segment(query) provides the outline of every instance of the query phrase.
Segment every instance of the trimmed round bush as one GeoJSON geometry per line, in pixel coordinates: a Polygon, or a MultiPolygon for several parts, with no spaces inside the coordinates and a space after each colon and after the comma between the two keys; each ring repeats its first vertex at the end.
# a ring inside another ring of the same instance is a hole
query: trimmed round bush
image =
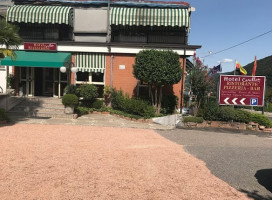
{"type": "Polygon", "coordinates": [[[76,95],[72,94],[67,94],[63,96],[62,99],[62,104],[65,106],[76,107],[74,106],[78,105],[78,97],[76,95]]]}
{"type": "Polygon", "coordinates": [[[83,98],[83,100],[82,100],[84,104],[85,105],[91,107],[92,104],[98,96],[97,87],[93,85],[89,84],[82,84],[77,90],[79,96],[83,98]]]}

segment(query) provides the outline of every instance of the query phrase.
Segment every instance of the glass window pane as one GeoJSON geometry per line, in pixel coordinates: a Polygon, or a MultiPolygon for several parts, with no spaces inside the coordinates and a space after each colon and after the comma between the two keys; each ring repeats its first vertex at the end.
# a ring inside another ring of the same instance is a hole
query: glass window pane
{"type": "Polygon", "coordinates": [[[77,72],[77,81],[80,81],[89,82],[89,72],[77,72]]]}
{"type": "Polygon", "coordinates": [[[104,73],[92,73],[92,82],[104,82],[104,73]]]}

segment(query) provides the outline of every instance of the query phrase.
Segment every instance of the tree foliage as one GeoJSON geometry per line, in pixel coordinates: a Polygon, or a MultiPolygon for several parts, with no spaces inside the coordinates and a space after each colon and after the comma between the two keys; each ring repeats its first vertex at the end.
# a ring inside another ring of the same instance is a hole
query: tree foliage
{"type": "Polygon", "coordinates": [[[5,48],[0,48],[0,54],[5,57],[7,56],[11,56],[12,58],[16,58],[16,55],[15,55],[13,50],[18,48],[18,47],[23,41],[19,35],[19,29],[18,27],[7,22],[3,19],[0,19],[0,44],[1,46],[5,46],[5,48]]]}
{"type": "Polygon", "coordinates": [[[193,61],[194,66],[191,70],[188,76],[188,82],[191,89],[191,91],[195,97],[195,115],[197,115],[198,108],[200,107],[201,102],[203,102],[205,97],[210,92],[213,90],[214,90],[215,85],[213,79],[208,73],[208,67],[203,64],[199,58],[200,57],[196,57],[196,54],[194,54],[193,61]]]}
{"type": "Polygon", "coordinates": [[[181,80],[182,72],[178,54],[172,51],[147,50],[143,50],[136,55],[135,64],[133,67],[133,74],[137,79],[146,83],[149,85],[152,103],[158,113],[160,112],[161,106],[162,93],[162,89],[164,85],[172,85],[179,82],[181,80]]]}

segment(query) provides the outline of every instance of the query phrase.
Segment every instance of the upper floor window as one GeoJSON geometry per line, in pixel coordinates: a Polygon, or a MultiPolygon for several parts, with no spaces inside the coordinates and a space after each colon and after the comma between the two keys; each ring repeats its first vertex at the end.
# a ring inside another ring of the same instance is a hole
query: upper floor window
{"type": "Polygon", "coordinates": [[[162,27],[140,26],[118,26],[112,25],[112,41],[115,42],[128,42],[149,43],[153,43],[174,44],[185,44],[186,42],[186,32],[184,28],[172,27],[162,27]]]}
{"type": "Polygon", "coordinates": [[[72,40],[72,29],[70,26],[63,24],[38,24],[22,23],[17,24],[20,28],[19,35],[25,40],[48,40],[67,41],[72,40]]]}

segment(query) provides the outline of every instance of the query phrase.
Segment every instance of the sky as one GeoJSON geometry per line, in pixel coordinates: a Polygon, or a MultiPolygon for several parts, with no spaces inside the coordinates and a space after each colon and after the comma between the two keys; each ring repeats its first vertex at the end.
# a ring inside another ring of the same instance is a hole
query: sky
{"type": "Polygon", "coordinates": [[[236,59],[242,66],[244,66],[254,61],[256,55],[258,60],[266,57],[272,55],[272,32],[244,44],[223,52],[217,54],[215,53],[233,46],[272,30],[272,0],[186,0],[191,6],[196,8],[196,11],[192,13],[191,22],[191,29],[189,37],[189,45],[202,45],[201,49],[197,50],[196,54],[209,68],[218,65],[221,60],[222,72],[228,72],[234,69],[236,59]]]}

